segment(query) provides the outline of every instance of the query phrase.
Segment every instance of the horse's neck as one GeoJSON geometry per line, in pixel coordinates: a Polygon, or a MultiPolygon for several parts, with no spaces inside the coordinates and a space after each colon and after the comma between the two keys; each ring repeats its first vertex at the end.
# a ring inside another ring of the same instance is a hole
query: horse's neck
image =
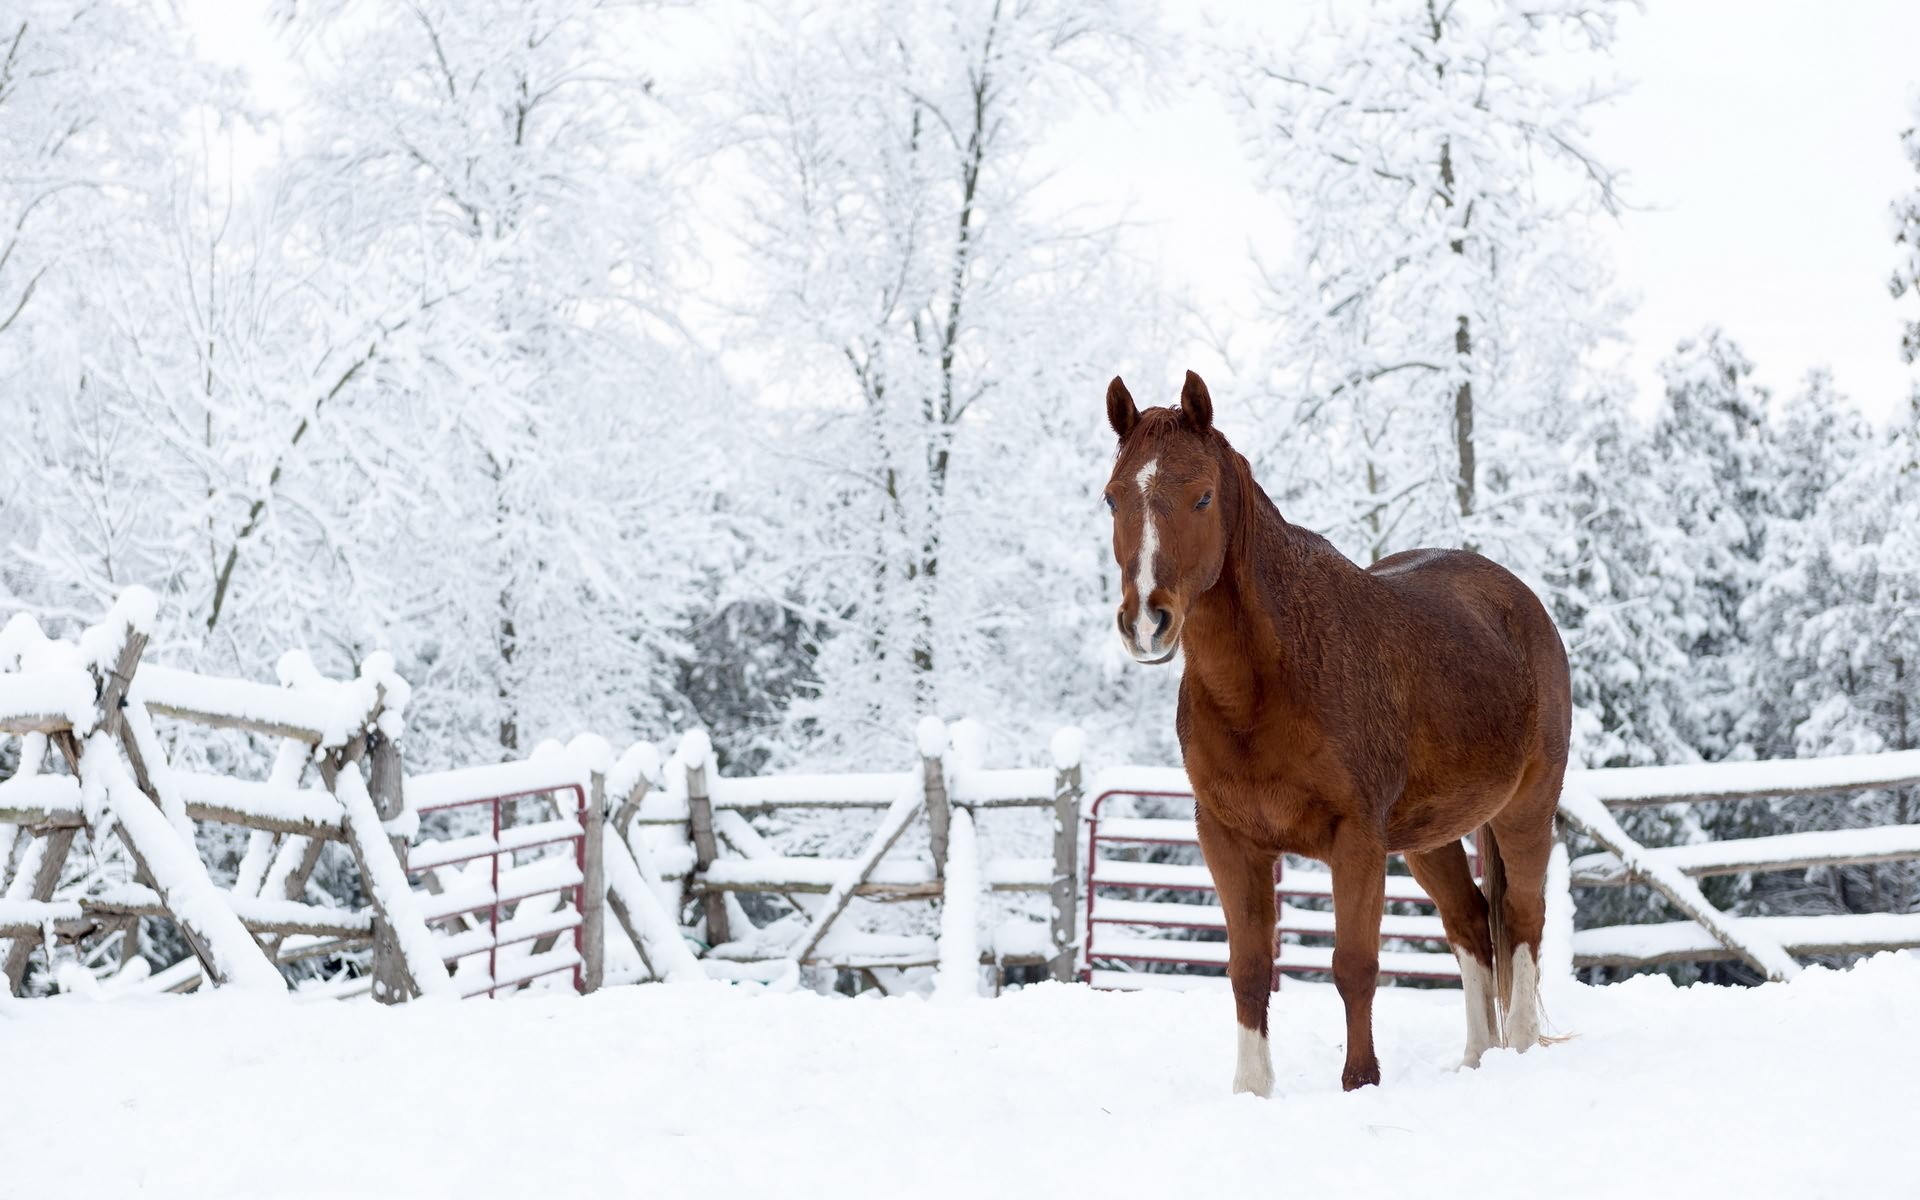
{"type": "Polygon", "coordinates": [[[1237,725],[1251,725],[1258,708],[1307,710],[1309,689],[1300,654],[1290,631],[1300,629],[1304,595],[1325,572],[1317,539],[1287,524],[1249,475],[1243,479],[1243,488],[1219,581],[1197,600],[1187,626],[1186,669],[1190,682],[1237,725]]]}

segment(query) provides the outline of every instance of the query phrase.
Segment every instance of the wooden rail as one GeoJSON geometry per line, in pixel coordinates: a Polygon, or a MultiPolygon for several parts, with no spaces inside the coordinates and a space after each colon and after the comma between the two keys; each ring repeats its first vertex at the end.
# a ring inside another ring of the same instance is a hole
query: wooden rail
{"type": "Polygon", "coordinates": [[[1561,804],[1562,819],[1603,847],[1571,862],[1570,885],[1575,888],[1647,885],[1690,920],[1663,924],[1616,926],[1576,931],[1571,941],[1575,966],[1648,966],[1687,961],[1743,960],[1769,979],[1789,978],[1798,971],[1800,956],[1857,954],[1920,947],[1920,914],[1846,914],[1797,917],[1738,917],[1713,907],[1692,881],[1700,877],[1920,860],[1920,825],[1817,831],[1660,847],[1645,847],[1627,835],[1608,810],[1642,808],[1666,803],[1747,802],[1920,784],[1920,751],[1877,755],[1571,772],[1561,804]]]}
{"type": "Polygon", "coordinates": [[[955,812],[1023,808],[1045,810],[1051,815],[1054,852],[1047,860],[1002,859],[978,863],[978,887],[995,892],[1048,894],[1048,920],[1031,946],[990,948],[979,957],[994,966],[1045,965],[1053,978],[1071,979],[1077,938],[1076,878],[1081,796],[1077,733],[1056,741],[1054,769],[986,770],[955,766],[949,759],[944,726],[923,721],[918,738],[918,761],[910,770],[833,775],[805,774],[751,778],[723,777],[713,770],[705,738],[694,734],[672,765],[674,777],[614,818],[614,836],[632,847],[634,835],[668,826],[683,830],[692,851],[686,870],[660,870],[661,880],[682,882],[684,902],[703,913],[709,961],[741,969],[756,962],[857,971],[938,964],[937,945],[867,934],[840,939],[834,932],[854,898],[888,902],[945,900],[949,884],[944,870],[955,812]],[[845,859],[787,856],[776,853],[750,829],[742,814],[780,810],[881,810],[881,818],[861,854],[845,859]],[[739,912],[725,908],[724,897],[742,892],[784,897],[801,919],[801,932],[786,942],[738,924],[739,912]],[[898,859],[891,853],[909,827],[924,819],[930,855],[898,859]]]}

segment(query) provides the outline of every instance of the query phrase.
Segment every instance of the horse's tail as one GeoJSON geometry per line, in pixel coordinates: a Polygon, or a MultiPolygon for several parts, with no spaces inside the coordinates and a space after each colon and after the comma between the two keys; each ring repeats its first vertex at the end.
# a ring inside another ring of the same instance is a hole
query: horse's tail
{"type": "Polygon", "coordinates": [[[1495,1031],[1499,1044],[1505,1045],[1509,1011],[1512,1005],[1513,969],[1513,951],[1507,928],[1505,901],[1507,886],[1506,872],[1491,823],[1480,827],[1478,842],[1483,891],[1487,906],[1493,970],[1493,992],[1495,1012],[1495,1031]]]}

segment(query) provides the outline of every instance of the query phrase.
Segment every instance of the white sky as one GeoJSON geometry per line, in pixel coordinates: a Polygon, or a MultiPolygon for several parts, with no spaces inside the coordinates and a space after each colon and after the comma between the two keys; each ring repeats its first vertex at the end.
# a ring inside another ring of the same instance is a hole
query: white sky
{"type": "MultiPolygon", "coordinates": [[[[1638,302],[1627,324],[1630,369],[1645,404],[1658,392],[1656,365],[1678,339],[1718,322],[1746,349],[1763,383],[1784,392],[1815,365],[1830,365],[1839,387],[1870,412],[1884,416],[1915,386],[1916,374],[1898,360],[1900,309],[1886,291],[1893,260],[1889,207],[1895,193],[1920,181],[1901,156],[1896,136],[1915,119],[1909,99],[1920,78],[1920,0],[1649,0],[1645,11],[1624,21],[1617,65],[1634,91],[1594,120],[1601,155],[1628,169],[1628,196],[1639,208],[1623,217],[1613,243],[1618,281],[1638,302]]],[[[1209,89],[1176,79],[1157,103],[1063,124],[1058,132],[1061,191],[1101,205],[1126,198],[1143,229],[1137,243],[1226,314],[1250,308],[1249,244],[1272,242],[1277,225],[1270,205],[1253,191],[1230,114],[1209,89]]],[[[264,0],[185,0],[210,56],[276,77],[284,64],[264,31],[264,0]]],[[[261,96],[269,105],[280,98],[270,83],[261,96]]],[[[1195,366],[1214,365],[1196,349],[1195,366]]]]}
{"type": "MultiPolygon", "coordinates": [[[[1876,416],[1890,412],[1920,378],[1898,358],[1900,310],[1886,290],[1894,259],[1890,207],[1895,194],[1920,182],[1900,152],[1898,133],[1916,121],[1907,97],[1920,81],[1920,0],[1650,0],[1643,13],[1623,20],[1616,64],[1634,90],[1593,120],[1600,156],[1628,171],[1626,194],[1639,209],[1625,214],[1612,241],[1617,282],[1638,303],[1626,326],[1629,367],[1643,405],[1650,406],[1660,387],[1656,366],[1681,338],[1717,322],[1743,346],[1764,385],[1788,391],[1815,365],[1830,366],[1840,390],[1876,416]]],[[[1245,311],[1250,303],[1248,243],[1270,244],[1274,218],[1253,190],[1230,115],[1207,88],[1182,84],[1171,103],[1152,111],[1078,122],[1064,135],[1090,195],[1130,194],[1137,218],[1153,223],[1167,267],[1223,306],[1245,311]]]]}

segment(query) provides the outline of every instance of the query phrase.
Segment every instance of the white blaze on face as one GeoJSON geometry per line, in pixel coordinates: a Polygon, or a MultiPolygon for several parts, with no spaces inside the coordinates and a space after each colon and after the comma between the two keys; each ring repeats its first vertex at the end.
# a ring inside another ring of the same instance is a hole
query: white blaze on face
{"type": "Polygon", "coordinates": [[[1135,477],[1141,493],[1142,527],[1135,581],[1138,609],[1134,631],[1135,646],[1142,655],[1153,653],[1152,645],[1156,622],[1151,619],[1150,597],[1155,586],[1154,565],[1158,547],[1158,535],[1150,503],[1151,483],[1157,471],[1157,458],[1144,465],[1135,477]]]}

